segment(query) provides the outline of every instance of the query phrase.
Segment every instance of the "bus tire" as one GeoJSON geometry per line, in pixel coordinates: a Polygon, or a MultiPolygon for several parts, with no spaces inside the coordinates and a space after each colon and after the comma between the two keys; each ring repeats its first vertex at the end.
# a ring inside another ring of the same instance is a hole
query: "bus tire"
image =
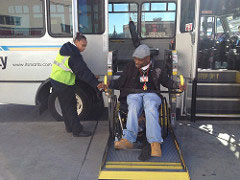
{"type": "MultiPolygon", "coordinates": [[[[88,100],[90,99],[88,93],[87,93],[83,90],[78,88],[76,91],[77,107],[77,111],[79,119],[86,119],[88,116],[91,110],[91,104],[92,102],[88,100]]],[[[63,120],[62,113],[59,101],[57,96],[54,92],[50,94],[48,101],[48,108],[51,115],[52,115],[54,119],[58,121],[62,121],[63,120]]]]}

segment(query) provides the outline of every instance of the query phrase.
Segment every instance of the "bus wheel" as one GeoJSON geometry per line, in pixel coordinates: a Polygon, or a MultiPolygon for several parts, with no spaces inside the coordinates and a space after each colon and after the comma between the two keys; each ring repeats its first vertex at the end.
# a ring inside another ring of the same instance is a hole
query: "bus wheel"
{"type": "MultiPolygon", "coordinates": [[[[88,99],[88,94],[84,91],[81,89],[77,89],[76,93],[77,107],[77,112],[80,119],[84,119],[88,116],[90,111],[91,103],[88,99]]],[[[61,107],[60,106],[59,100],[56,94],[57,93],[51,93],[48,100],[48,107],[49,111],[54,118],[55,119],[58,121],[62,121],[63,120],[61,107]]]]}

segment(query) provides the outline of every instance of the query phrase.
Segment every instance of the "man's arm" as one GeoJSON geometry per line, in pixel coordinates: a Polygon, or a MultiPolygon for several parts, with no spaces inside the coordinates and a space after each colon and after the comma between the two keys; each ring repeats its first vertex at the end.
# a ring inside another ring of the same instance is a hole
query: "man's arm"
{"type": "Polygon", "coordinates": [[[179,87],[179,83],[172,80],[168,75],[166,70],[164,70],[166,69],[162,70],[160,77],[160,84],[161,84],[165,87],[171,89],[178,89],[179,87]]]}
{"type": "Polygon", "coordinates": [[[110,81],[109,88],[112,89],[119,89],[124,87],[126,83],[127,79],[127,76],[131,67],[132,62],[128,63],[124,68],[123,71],[118,79],[112,80],[110,81]]]}

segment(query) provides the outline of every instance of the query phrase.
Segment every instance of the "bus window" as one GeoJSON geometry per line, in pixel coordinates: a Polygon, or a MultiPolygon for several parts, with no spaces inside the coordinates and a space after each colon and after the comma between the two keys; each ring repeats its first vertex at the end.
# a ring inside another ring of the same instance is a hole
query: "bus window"
{"type": "Polygon", "coordinates": [[[224,29],[221,21],[220,18],[216,18],[216,39],[218,39],[223,33],[224,35],[224,29]]]}
{"type": "Polygon", "coordinates": [[[214,39],[214,17],[210,16],[202,16],[200,22],[201,20],[200,31],[200,38],[203,39],[214,39]]]}
{"type": "Polygon", "coordinates": [[[61,2],[58,0],[50,0],[50,4],[48,12],[49,12],[50,26],[50,30],[49,34],[53,36],[62,36],[71,37],[73,32],[72,25],[72,1],[70,0],[61,1],[61,2]]]}
{"type": "Polygon", "coordinates": [[[1,3],[0,10],[1,14],[0,17],[0,37],[9,37],[13,38],[20,37],[18,38],[31,37],[39,37],[43,36],[45,32],[44,23],[44,4],[43,0],[35,0],[27,1],[23,0],[20,0],[16,1],[4,1],[4,3],[1,3]]]}
{"type": "MultiPolygon", "coordinates": [[[[194,26],[195,12],[195,0],[182,0],[181,5],[181,17],[180,28],[180,32],[189,32],[189,29],[186,28],[187,23],[188,24],[192,24],[192,30],[194,26]]],[[[190,31],[192,31],[191,29],[190,31]]]]}
{"type": "Polygon", "coordinates": [[[112,4],[109,4],[108,7],[108,12],[112,12],[112,4]]]}
{"type": "Polygon", "coordinates": [[[240,30],[239,32],[240,24],[240,15],[237,17],[232,16],[234,15],[230,15],[226,17],[227,23],[229,24],[229,28],[232,34],[233,35],[240,36],[240,30]]]}
{"type": "Polygon", "coordinates": [[[137,26],[137,22],[138,14],[137,16],[138,9],[137,11],[138,7],[137,4],[133,3],[109,3],[109,38],[131,38],[129,27],[129,21],[131,20],[136,23],[136,28],[137,26]]]}
{"type": "Polygon", "coordinates": [[[176,10],[176,4],[174,3],[168,3],[164,2],[158,3],[153,2],[155,3],[144,3],[142,4],[141,21],[141,36],[144,38],[170,38],[174,37],[175,31],[176,10]]]}
{"type": "Polygon", "coordinates": [[[104,18],[105,20],[104,11],[105,11],[104,6],[104,0],[78,0],[78,11],[79,27],[79,31],[85,34],[100,34],[104,32],[104,18]]]}

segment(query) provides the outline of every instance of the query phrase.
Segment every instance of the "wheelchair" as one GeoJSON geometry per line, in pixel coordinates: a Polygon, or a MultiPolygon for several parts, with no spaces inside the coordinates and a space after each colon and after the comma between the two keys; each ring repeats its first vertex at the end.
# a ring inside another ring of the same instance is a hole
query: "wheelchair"
{"type": "MultiPolygon", "coordinates": [[[[122,100],[118,101],[116,95],[112,95],[109,99],[108,116],[109,114],[109,129],[110,135],[115,141],[119,141],[122,137],[123,133],[123,129],[127,128],[126,127],[127,118],[128,106],[126,102],[127,101],[122,100]]],[[[170,121],[170,109],[168,105],[166,97],[163,96],[159,94],[159,95],[161,99],[161,104],[159,108],[159,123],[161,127],[162,138],[165,139],[168,135],[170,127],[171,122],[170,121]]],[[[146,131],[145,122],[146,120],[144,116],[144,112],[143,112],[139,119],[138,124],[139,130],[137,138],[137,142],[141,144],[142,136],[146,136],[146,131]]]]}
{"type": "MultiPolygon", "coordinates": [[[[109,124],[109,132],[111,137],[115,139],[115,141],[119,141],[122,137],[123,133],[123,129],[127,128],[126,127],[127,115],[128,107],[126,101],[119,101],[117,100],[117,96],[112,93],[110,93],[109,102],[108,112],[109,124]]],[[[170,128],[170,109],[168,105],[166,97],[163,96],[159,93],[171,93],[168,91],[156,91],[156,93],[160,96],[161,100],[161,104],[159,108],[159,121],[161,128],[162,138],[165,139],[168,135],[170,128]]],[[[129,24],[130,33],[131,35],[133,44],[136,49],[141,43],[136,31],[136,28],[133,21],[130,21],[129,24]]],[[[138,133],[138,137],[140,137],[146,134],[146,130],[145,123],[144,124],[142,120],[139,120],[139,125],[140,129],[138,133]]],[[[150,48],[150,53],[151,59],[159,54],[159,50],[154,48],[150,48]]],[[[169,76],[171,76],[172,72],[168,69],[172,69],[171,64],[168,68],[167,66],[167,61],[162,65],[167,68],[169,76]]],[[[140,138],[137,138],[137,142],[140,138]]],[[[169,59],[168,57],[165,59],[169,59]]]]}

